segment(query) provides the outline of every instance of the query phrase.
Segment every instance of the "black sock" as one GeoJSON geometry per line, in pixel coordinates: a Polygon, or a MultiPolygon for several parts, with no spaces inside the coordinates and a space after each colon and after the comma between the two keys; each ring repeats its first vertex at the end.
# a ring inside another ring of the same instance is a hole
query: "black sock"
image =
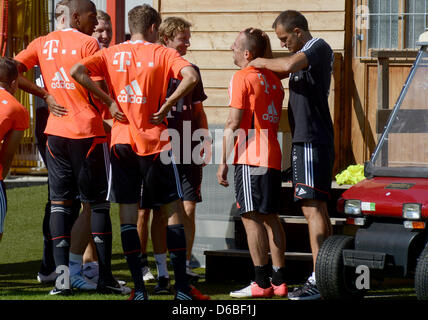
{"type": "Polygon", "coordinates": [[[142,253],[141,256],[141,261],[142,267],[148,267],[148,257],[146,253],[142,253]]]}
{"type": "Polygon", "coordinates": [[[278,268],[273,268],[272,275],[272,284],[278,286],[286,282],[285,279],[285,267],[282,267],[278,268]]]}
{"type": "Polygon", "coordinates": [[[43,252],[42,261],[39,272],[44,275],[48,275],[56,270],[55,263],[53,253],[53,249],[52,238],[50,230],[50,226],[51,204],[49,200],[45,206],[45,212],[43,220],[43,252]]]}
{"type": "Polygon", "coordinates": [[[109,281],[113,277],[111,268],[112,248],[112,228],[110,216],[110,202],[103,202],[101,203],[91,204],[91,227],[92,235],[96,248],[98,258],[99,272],[99,279],[109,281]]]}
{"type": "Polygon", "coordinates": [[[71,207],[55,204],[51,204],[50,229],[52,237],[53,250],[53,254],[56,267],[63,265],[68,267],[69,263],[69,255],[71,232],[72,225],[70,219],[71,211],[71,207]]]}
{"type": "Polygon", "coordinates": [[[134,283],[134,287],[135,291],[145,291],[145,287],[141,267],[141,251],[140,240],[138,235],[137,226],[134,224],[121,224],[121,233],[122,245],[125,257],[127,261],[134,283]]]}
{"type": "Polygon", "coordinates": [[[269,276],[269,265],[265,265],[261,266],[256,266],[254,267],[255,273],[255,281],[261,288],[265,289],[271,286],[269,276]]]}
{"type": "Polygon", "coordinates": [[[184,228],[182,224],[175,225],[167,225],[167,245],[170,255],[170,259],[173,265],[175,280],[175,289],[187,293],[190,289],[186,272],[186,241],[185,237],[184,228]]]}

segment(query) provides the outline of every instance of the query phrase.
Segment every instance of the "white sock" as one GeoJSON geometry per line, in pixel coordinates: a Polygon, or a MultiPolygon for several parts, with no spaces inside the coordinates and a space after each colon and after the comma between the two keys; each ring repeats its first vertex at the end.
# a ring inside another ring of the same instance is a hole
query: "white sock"
{"type": "Polygon", "coordinates": [[[316,284],[315,272],[313,272],[309,278],[308,277],[308,281],[313,285],[317,285],[316,284]]]}
{"type": "Polygon", "coordinates": [[[75,254],[71,252],[69,254],[69,270],[70,276],[76,275],[76,274],[80,273],[82,266],[83,259],[83,255],[75,254]]]}
{"type": "Polygon", "coordinates": [[[167,266],[167,254],[165,253],[161,254],[154,254],[154,256],[157,268],[158,273],[158,277],[164,277],[169,278],[169,276],[167,266]]]}
{"type": "Polygon", "coordinates": [[[189,268],[190,266],[190,260],[186,260],[186,267],[189,268]]]}

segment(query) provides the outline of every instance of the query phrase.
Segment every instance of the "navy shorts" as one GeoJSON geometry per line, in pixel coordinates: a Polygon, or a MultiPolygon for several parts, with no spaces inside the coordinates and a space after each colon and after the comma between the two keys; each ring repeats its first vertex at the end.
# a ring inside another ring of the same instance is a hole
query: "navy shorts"
{"type": "Polygon", "coordinates": [[[238,164],[235,167],[234,177],[235,189],[235,194],[238,210],[241,215],[245,213],[254,211],[264,214],[279,214],[281,194],[281,171],[275,169],[238,164]]]}
{"type": "Polygon", "coordinates": [[[83,202],[90,202],[105,201],[107,197],[108,179],[107,181],[109,164],[108,161],[108,148],[104,138],[96,138],[72,139],[49,135],[46,148],[46,156],[48,172],[50,200],[57,201],[73,200],[77,197],[83,202]]]}
{"type": "Polygon", "coordinates": [[[183,193],[183,196],[182,200],[185,201],[201,202],[202,200],[201,194],[202,174],[202,169],[203,171],[202,165],[190,164],[176,164],[177,168],[183,193]]]}
{"type": "Polygon", "coordinates": [[[310,143],[293,143],[291,155],[294,195],[294,201],[298,201],[304,199],[312,199],[324,201],[328,201],[330,197],[332,178],[332,173],[334,161],[334,147],[329,145],[325,145],[310,143]]]}
{"type": "Polygon", "coordinates": [[[127,204],[138,203],[141,208],[157,209],[162,206],[176,200],[182,198],[182,193],[177,169],[174,163],[164,164],[162,160],[167,158],[171,160],[168,151],[146,156],[138,156],[132,149],[131,145],[127,144],[116,144],[111,149],[111,183],[109,193],[109,198],[111,202],[127,204]]]}

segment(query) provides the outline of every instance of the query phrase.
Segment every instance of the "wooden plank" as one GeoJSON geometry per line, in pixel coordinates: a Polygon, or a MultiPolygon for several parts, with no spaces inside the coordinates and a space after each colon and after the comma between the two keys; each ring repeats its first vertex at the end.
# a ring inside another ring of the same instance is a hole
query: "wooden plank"
{"type": "MultiPolygon", "coordinates": [[[[229,50],[238,35],[238,32],[218,32],[215,31],[211,32],[192,32],[191,44],[192,50],[229,50]]],[[[313,37],[322,38],[330,45],[333,50],[343,50],[344,46],[344,38],[345,34],[344,31],[326,31],[318,32],[319,31],[311,33],[313,37]]],[[[267,32],[271,40],[272,50],[285,50],[280,46],[280,42],[277,38],[275,32],[267,32]]]]}
{"type": "MultiPolygon", "coordinates": [[[[238,70],[223,69],[224,70],[218,69],[201,69],[201,75],[204,87],[205,88],[221,88],[228,89],[230,81],[232,77],[238,70]]],[[[289,83],[288,79],[282,79],[282,84],[285,89],[288,89],[288,83],[289,83]]]]}
{"type": "MultiPolygon", "coordinates": [[[[164,19],[170,16],[179,16],[192,23],[191,32],[216,31],[234,31],[238,32],[249,27],[259,28],[265,31],[272,31],[272,24],[280,13],[280,11],[273,13],[269,12],[243,13],[239,12],[229,13],[191,13],[165,14],[161,17],[164,19]]],[[[310,31],[342,31],[345,27],[345,12],[303,12],[308,21],[310,31]]]]}
{"type": "MultiPolygon", "coordinates": [[[[230,69],[239,70],[239,68],[234,64],[231,50],[225,51],[214,51],[206,50],[208,51],[200,50],[189,50],[184,58],[191,62],[195,64],[201,69],[230,69]]],[[[276,51],[273,53],[275,58],[278,57],[288,56],[291,54],[283,49],[282,51],[276,51]]]]}
{"type": "Polygon", "coordinates": [[[310,11],[314,12],[323,11],[345,11],[345,0],[313,0],[309,1],[295,0],[271,0],[267,1],[253,0],[232,1],[228,0],[218,0],[214,2],[210,0],[183,0],[179,1],[171,0],[161,0],[161,13],[194,12],[240,12],[281,11],[288,8],[300,11],[310,11]]]}

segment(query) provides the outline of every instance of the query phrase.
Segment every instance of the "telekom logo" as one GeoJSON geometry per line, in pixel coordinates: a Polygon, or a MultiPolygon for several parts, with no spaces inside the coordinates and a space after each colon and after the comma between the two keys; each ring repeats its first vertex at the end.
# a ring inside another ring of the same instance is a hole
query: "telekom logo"
{"type": "Polygon", "coordinates": [[[119,65],[119,69],[115,71],[120,72],[126,72],[125,65],[129,66],[131,64],[131,60],[125,60],[126,58],[131,59],[131,52],[116,52],[114,56],[113,65],[119,65]],[[119,57],[118,59],[116,58],[119,57]]]}
{"type": "Polygon", "coordinates": [[[58,53],[58,50],[59,40],[48,40],[50,41],[46,41],[44,47],[43,54],[48,54],[48,58],[45,60],[54,60],[53,55],[53,53],[58,53]]]}

